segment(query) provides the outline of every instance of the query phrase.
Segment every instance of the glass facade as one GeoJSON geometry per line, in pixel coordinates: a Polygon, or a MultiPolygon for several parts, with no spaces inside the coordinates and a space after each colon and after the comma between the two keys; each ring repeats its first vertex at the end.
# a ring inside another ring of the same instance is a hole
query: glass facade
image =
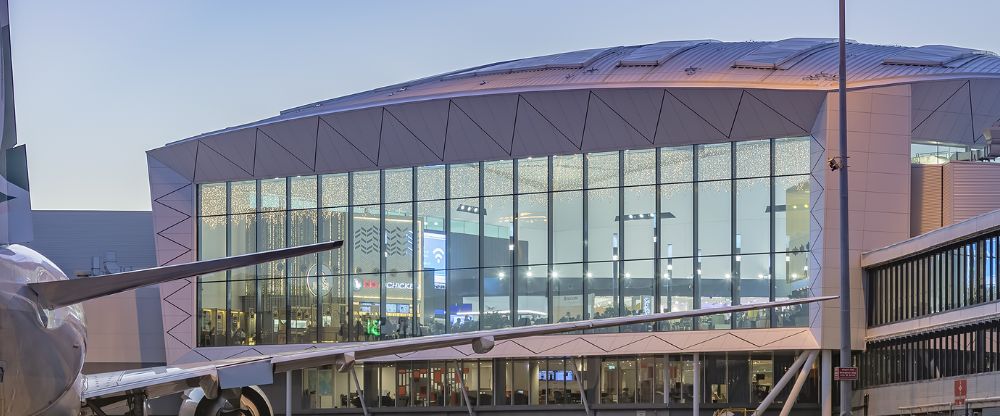
{"type": "MultiPolygon", "coordinates": [[[[198,185],[198,254],[203,259],[323,241],[345,239],[344,249],[199,277],[198,283],[199,346],[305,343],[387,339],[595,318],[708,308],[808,296],[810,137],[801,137],[652,149],[607,152],[209,184],[198,185]]],[[[655,329],[671,330],[807,326],[807,306],[663,323],[655,329]]],[[[613,330],[644,331],[651,327],[639,326],[613,330]]]]}
{"type": "MultiPolygon", "coordinates": [[[[370,408],[465,407],[465,396],[473,407],[508,406],[566,406],[582,408],[582,398],[585,394],[589,404],[598,408],[625,405],[650,405],[690,407],[694,397],[693,384],[695,367],[692,355],[646,355],[572,358],[495,359],[489,360],[368,362],[356,368],[362,392],[358,392],[349,373],[340,373],[328,367],[295,371],[293,385],[301,386],[301,399],[292,410],[316,410],[361,407],[361,399],[370,408]]],[[[776,381],[782,377],[795,359],[793,352],[729,352],[701,356],[701,367],[703,383],[702,403],[733,407],[753,407],[765,398],[776,381]]],[[[814,366],[798,398],[797,404],[816,404],[818,395],[818,361],[814,366]]],[[[788,396],[784,393],[775,400],[774,406],[780,406],[788,396]]]]}
{"type": "Polygon", "coordinates": [[[868,326],[878,326],[994,301],[1000,299],[998,280],[998,244],[1000,240],[1000,233],[994,232],[962,242],[939,248],[911,257],[866,269],[868,288],[868,326]]]}
{"type": "Polygon", "coordinates": [[[860,364],[864,385],[869,386],[911,382],[961,376],[1000,371],[1000,319],[993,320],[893,339],[869,342],[864,353],[860,355],[860,364]]]}

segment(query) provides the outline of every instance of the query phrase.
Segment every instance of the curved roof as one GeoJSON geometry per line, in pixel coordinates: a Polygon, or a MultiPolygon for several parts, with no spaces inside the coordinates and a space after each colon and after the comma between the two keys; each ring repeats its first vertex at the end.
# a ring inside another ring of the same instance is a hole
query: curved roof
{"type": "MultiPolygon", "coordinates": [[[[838,52],[836,39],[818,38],[792,38],[767,42],[722,42],[711,40],[666,41],[653,44],[590,49],[495,63],[433,76],[284,110],[281,114],[327,112],[443,97],[525,91],[589,88],[644,87],[734,87],[780,89],[831,90],[837,88],[838,52]]],[[[991,52],[943,45],[927,45],[916,47],[865,44],[850,41],[847,47],[849,87],[854,88],[963,77],[1000,77],[1000,58],[991,52]]]]}

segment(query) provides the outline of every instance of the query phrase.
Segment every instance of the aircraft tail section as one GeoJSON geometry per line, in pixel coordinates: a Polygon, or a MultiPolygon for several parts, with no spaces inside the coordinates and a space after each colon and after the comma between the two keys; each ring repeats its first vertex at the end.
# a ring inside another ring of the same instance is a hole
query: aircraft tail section
{"type": "Polygon", "coordinates": [[[34,237],[31,217],[26,150],[24,146],[17,146],[13,82],[8,0],[0,0],[0,109],[0,172],[0,244],[23,243],[28,242],[34,237]]]}

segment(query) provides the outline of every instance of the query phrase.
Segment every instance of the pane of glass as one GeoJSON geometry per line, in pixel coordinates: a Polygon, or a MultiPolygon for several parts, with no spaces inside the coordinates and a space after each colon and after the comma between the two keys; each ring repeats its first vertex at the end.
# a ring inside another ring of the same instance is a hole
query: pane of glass
{"type": "Polygon", "coordinates": [[[798,176],[780,177],[774,179],[775,223],[775,251],[809,251],[809,219],[810,185],[809,175],[798,176]]]}
{"type": "Polygon", "coordinates": [[[698,209],[698,249],[699,255],[708,255],[727,254],[731,252],[732,244],[731,203],[732,205],[731,181],[716,181],[712,182],[697,183],[698,209]]]}
{"type": "Polygon", "coordinates": [[[688,355],[671,355],[668,362],[670,379],[669,380],[669,387],[670,403],[690,403],[693,399],[694,364],[692,356],[688,355]]]}
{"type": "MultiPolygon", "coordinates": [[[[288,246],[292,247],[302,245],[315,243],[317,240],[317,214],[316,210],[310,209],[308,210],[300,210],[288,211],[288,221],[289,225],[288,236],[288,246]]],[[[312,276],[316,276],[320,274],[318,269],[317,254],[312,254],[288,259],[288,276],[297,277],[312,276]]]]}
{"type": "Polygon", "coordinates": [[[234,281],[230,283],[230,306],[231,310],[230,345],[255,345],[256,341],[256,282],[252,280],[245,280],[243,281],[234,281]]]}
{"type": "Polygon", "coordinates": [[[493,161],[484,163],[483,173],[484,177],[484,195],[507,195],[513,193],[513,162],[509,160],[493,161]]]}
{"type": "MultiPolygon", "coordinates": [[[[320,210],[319,222],[319,241],[335,241],[339,240],[347,242],[348,236],[348,207],[340,207],[338,208],[324,208],[320,210]]],[[[347,261],[348,247],[343,248],[320,253],[321,274],[326,275],[333,275],[348,274],[347,261]]]]}
{"type": "Polygon", "coordinates": [[[298,176],[290,178],[290,189],[291,209],[304,209],[317,207],[317,176],[298,176]]]}
{"type": "Polygon", "coordinates": [[[328,207],[347,206],[348,202],[349,190],[348,186],[349,180],[347,172],[340,174],[323,175],[320,177],[322,198],[321,203],[322,207],[328,207]]]}
{"type": "Polygon", "coordinates": [[[460,164],[450,165],[450,174],[451,198],[461,198],[476,197],[480,194],[479,187],[479,163],[469,163],[467,164],[460,164]]]}
{"type": "Polygon", "coordinates": [[[198,186],[199,192],[199,216],[222,215],[226,214],[227,200],[227,188],[226,183],[216,183],[214,184],[203,184],[198,186]]]}
{"type": "MultiPolygon", "coordinates": [[[[693,258],[670,258],[661,260],[661,312],[682,311],[693,310],[694,306],[693,295],[693,258]]],[[[681,319],[664,322],[658,327],[662,330],[690,330],[692,326],[692,319],[681,319]]]]}
{"type": "Polygon", "coordinates": [[[479,267],[479,232],[480,210],[478,197],[467,199],[451,199],[451,221],[448,239],[448,267],[453,269],[479,267]]]}
{"type": "Polygon", "coordinates": [[[411,201],[413,189],[412,176],[412,169],[408,168],[385,170],[385,203],[404,202],[411,201]]]}
{"type": "MultiPolygon", "coordinates": [[[[285,235],[286,235],[286,217],[285,212],[265,212],[258,215],[257,236],[257,251],[263,251],[286,247],[285,235]]],[[[285,278],[285,260],[278,260],[271,262],[257,265],[257,274],[258,278],[285,278]]]]}
{"type": "Polygon", "coordinates": [[[261,344],[286,344],[286,299],[285,292],[286,278],[268,279],[258,281],[258,289],[260,293],[260,302],[259,313],[260,319],[258,323],[261,335],[261,344]]]}
{"type": "Polygon", "coordinates": [[[444,199],[446,190],[445,183],[445,177],[446,169],[445,165],[438,165],[434,166],[422,166],[417,168],[417,182],[418,188],[415,197],[419,200],[427,200],[444,199]]]}
{"type": "Polygon", "coordinates": [[[646,259],[654,257],[655,235],[655,202],[656,194],[655,186],[641,186],[641,187],[624,188],[624,238],[621,243],[626,259],[646,259]]]}
{"type": "Polygon", "coordinates": [[[731,176],[731,143],[720,143],[718,144],[708,144],[696,146],[697,155],[698,173],[697,180],[702,181],[724,179],[729,179],[731,176]]]}
{"type": "Polygon", "coordinates": [[[729,403],[729,399],[727,377],[727,362],[725,353],[720,353],[716,354],[704,354],[704,365],[703,369],[704,373],[705,390],[703,396],[703,400],[708,403],[729,403]]]}
{"type": "Polygon", "coordinates": [[[810,171],[810,166],[811,156],[810,151],[811,137],[797,137],[795,138],[785,138],[775,139],[774,144],[775,148],[774,169],[774,175],[803,174],[808,174],[810,171]]]}
{"type": "Polygon", "coordinates": [[[354,265],[353,274],[376,273],[380,271],[381,259],[380,228],[380,217],[381,211],[379,205],[357,206],[353,208],[352,220],[353,224],[353,239],[351,246],[354,265]]]}
{"type": "MultiPolygon", "coordinates": [[[[203,217],[199,219],[199,235],[198,254],[199,260],[207,260],[225,257],[227,250],[226,245],[227,241],[226,234],[227,223],[226,216],[203,217]]],[[[202,275],[200,281],[226,281],[226,271],[202,275]]]]}
{"type": "Polygon", "coordinates": [[[257,192],[256,181],[251,180],[247,181],[232,182],[230,185],[230,214],[243,214],[256,212],[257,207],[257,192]]]}
{"type": "Polygon", "coordinates": [[[600,399],[599,403],[606,404],[615,404],[619,402],[618,379],[618,360],[611,358],[604,358],[601,363],[601,372],[600,399]]]}
{"type": "Polygon", "coordinates": [[[766,178],[736,180],[736,253],[766,253],[770,251],[770,180],[766,178]]]}
{"type": "MultiPolygon", "coordinates": [[[[585,276],[587,280],[586,307],[587,316],[591,319],[597,319],[617,316],[618,303],[617,298],[618,288],[617,281],[614,277],[617,270],[617,263],[607,262],[591,263],[586,265],[585,276]]],[[[601,332],[618,332],[615,330],[597,330],[601,332]]]]}
{"type": "Polygon", "coordinates": [[[226,284],[223,280],[222,282],[204,283],[199,283],[198,288],[201,305],[200,327],[201,332],[199,345],[203,346],[226,346],[226,284]]]}
{"type": "Polygon", "coordinates": [[[655,385],[656,367],[654,357],[648,356],[646,357],[640,357],[637,364],[637,368],[638,382],[636,390],[636,403],[653,403],[655,385]]]}
{"type": "Polygon", "coordinates": [[[287,209],[286,192],[286,178],[279,178],[275,179],[260,180],[260,199],[261,211],[278,211],[287,209]]]}
{"type": "Polygon", "coordinates": [[[552,219],[552,247],[554,263],[575,262],[582,261],[583,251],[585,247],[583,243],[583,196],[582,191],[570,191],[552,193],[553,214],[552,219]]]}
{"type": "Polygon", "coordinates": [[[766,177],[770,175],[770,163],[771,159],[770,150],[770,140],[759,140],[755,141],[736,142],[736,177],[741,178],[766,177]]]}
{"type": "Polygon", "coordinates": [[[512,405],[529,405],[529,399],[531,380],[530,362],[527,360],[513,360],[512,365],[512,376],[513,386],[512,405]]]}
{"type": "MultiPolygon", "coordinates": [[[[735,257],[736,274],[739,278],[740,305],[764,303],[769,302],[771,281],[770,264],[770,255],[763,254],[761,255],[744,255],[735,257]]],[[[736,313],[737,327],[742,328],[769,328],[769,321],[768,310],[754,310],[745,312],[736,313]]]]}
{"type": "Polygon", "coordinates": [[[385,301],[384,315],[386,319],[383,329],[383,337],[390,339],[406,338],[412,336],[413,296],[414,291],[413,274],[406,272],[391,272],[385,275],[385,281],[383,285],[385,301]]]}
{"type": "Polygon", "coordinates": [[[480,388],[478,392],[478,399],[477,404],[481,406],[489,406],[494,404],[493,398],[494,396],[494,385],[493,381],[494,377],[494,369],[493,360],[479,360],[479,384],[480,388]]]}
{"type": "Polygon", "coordinates": [[[551,280],[552,288],[552,319],[561,322],[567,322],[581,320],[583,316],[583,281],[584,277],[582,264],[557,264],[552,266],[551,280]]]}
{"type": "Polygon", "coordinates": [[[616,187],[612,189],[587,190],[588,216],[587,214],[588,240],[584,242],[587,246],[589,260],[596,261],[617,260],[619,247],[618,241],[619,191],[616,187]]]}
{"type": "Polygon", "coordinates": [[[289,343],[315,343],[317,339],[317,312],[318,304],[315,290],[317,277],[308,277],[304,278],[289,278],[289,295],[291,314],[291,319],[289,327],[289,343]]]}
{"type": "Polygon", "coordinates": [[[505,267],[483,269],[483,297],[484,309],[481,324],[481,329],[494,329],[511,327],[511,299],[512,283],[511,270],[505,267]]]}
{"type": "Polygon", "coordinates": [[[386,270],[390,272],[413,270],[413,254],[414,250],[412,234],[413,234],[412,203],[385,204],[385,224],[383,240],[384,244],[383,255],[385,259],[386,270]]]}
{"type": "Polygon", "coordinates": [[[603,188],[608,187],[615,187],[619,186],[619,152],[606,152],[604,153],[591,153],[586,155],[587,165],[587,185],[589,189],[603,188]]]}
{"type": "MultiPolygon", "coordinates": [[[[653,313],[655,305],[654,292],[653,260],[623,261],[623,269],[621,287],[622,302],[625,315],[643,315],[653,313]]],[[[649,332],[652,328],[652,324],[638,324],[622,328],[630,332],[649,332]]]]}
{"type": "MultiPolygon", "coordinates": [[[[256,214],[242,214],[240,215],[232,215],[229,219],[229,248],[231,256],[246,254],[256,252],[256,214]]],[[[256,269],[253,265],[241,268],[230,270],[230,278],[233,280],[245,280],[254,279],[256,274],[256,269]]]]}
{"type": "Polygon", "coordinates": [[[513,218],[513,198],[509,196],[500,196],[496,197],[483,197],[484,205],[483,219],[484,223],[484,234],[482,238],[483,262],[483,267],[500,266],[508,266],[512,264],[514,223],[513,218]]]}
{"type": "Polygon", "coordinates": [[[352,197],[353,195],[352,205],[378,204],[380,201],[380,171],[370,171],[368,172],[352,172],[352,197]]]}
{"type": "Polygon", "coordinates": [[[570,155],[552,156],[553,160],[553,182],[552,186],[554,191],[582,189],[583,182],[582,178],[583,166],[582,164],[583,158],[579,153],[574,155],[570,155]]]}
{"type": "Polygon", "coordinates": [[[545,156],[538,158],[530,158],[518,160],[518,193],[546,192],[548,189],[548,160],[545,156]]]}
{"type": "Polygon", "coordinates": [[[379,274],[360,274],[351,277],[351,282],[353,294],[352,307],[354,322],[353,341],[376,341],[382,339],[382,332],[380,292],[381,283],[379,274]]]}
{"type": "Polygon", "coordinates": [[[444,231],[444,217],[445,205],[444,201],[431,201],[417,203],[418,216],[419,245],[422,253],[418,261],[422,272],[418,278],[417,306],[418,335],[427,335],[444,333],[445,327],[445,295],[447,283],[446,265],[448,253],[446,247],[446,237],[444,231]]]}
{"type": "Polygon", "coordinates": [[[770,392],[775,382],[773,366],[773,360],[770,353],[764,353],[756,352],[751,354],[750,366],[751,382],[751,403],[758,403],[762,402],[770,392]]]}
{"type": "Polygon", "coordinates": [[[522,266],[517,268],[517,282],[516,286],[518,326],[527,326],[548,323],[548,273],[546,265],[539,266],[522,266]]]}
{"type": "Polygon", "coordinates": [[[624,186],[639,185],[650,185],[655,183],[656,177],[656,169],[655,165],[656,161],[656,149],[645,149],[641,150],[625,150],[623,163],[624,173],[624,186]]]}
{"type": "Polygon", "coordinates": [[[637,378],[636,369],[637,362],[634,358],[619,359],[619,403],[636,403],[636,392],[637,388],[636,383],[637,378]]]}
{"type": "Polygon", "coordinates": [[[518,196],[517,238],[518,238],[516,252],[518,264],[546,264],[548,260],[548,194],[528,194],[518,196]]]}
{"type": "MultiPolygon", "coordinates": [[[[803,298],[809,296],[808,261],[808,253],[776,253],[775,258],[776,271],[774,282],[775,300],[783,300],[793,298],[803,298]]],[[[808,325],[808,305],[798,305],[783,308],[779,308],[774,311],[776,318],[777,327],[799,327],[808,325]]]]}
{"type": "MultiPolygon", "coordinates": [[[[727,306],[731,306],[732,292],[732,258],[728,256],[720,256],[718,257],[704,257],[697,259],[700,263],[696,270],[699,280],[701,294],[700,301],[700,309],[707,309],[727,306]]],[[[701,329],[727,329],[731,328],[729,314],[717,315],[701,317],[701,329]]]]}
{"type": "Polygon", "coordinates": [[[479,304],[479,269],[465,269],[461,270],[450,270],[448,274],[448,297],[450,328],[451,333],[474,331],[478,330],[479,304]]]}
{"type": "Polygon", "coordinates": [[[669,147],[659,149],[661,167],[660,178],[660,183],[688,182],[693,181],[694,168],[693,167],[693,154],[691,146],[684,146],[680,147],[669,147]]]}
{"type": "Polygon", "coordinates": [[[318,282],[318,295],[320,299],[320,308],[322,316],[320,335],[320,342],[340,342],[347,341],[351,322],[348,312],[348,297],[349,281],[347,276],[320,276],[318,282]]]}
{"type": "Polygon", "coordinates": [[[661,229],[661,258],[694,256],[693,243],[694,215],[693,184],[686,183],[684,184],[669,184],[660,186],[660,209],[659,222],[661,229]]]}

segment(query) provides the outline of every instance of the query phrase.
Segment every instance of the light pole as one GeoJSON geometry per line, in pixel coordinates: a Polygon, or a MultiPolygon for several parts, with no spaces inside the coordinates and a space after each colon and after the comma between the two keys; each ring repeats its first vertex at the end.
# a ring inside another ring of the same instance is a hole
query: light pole
{"type": "MultiPolygon", "coordinates": [[[[839,174],[840,184],[839,196],[840,234],[840,304],[841,325],[840,367],[851,367],[851,315],[849,255],[849,240],[847,138],[847,96],[846,85],[847,79],[845,25],[845,0],[839,0],[839,73],[838,77],[839,85],[838,89],[839,107],[839,146],[840,170],[839,174]]],[[[851,380],[840,380],[840,414],[848,416],[852,415],[851,402],[852,392],[851,380]]]]}

